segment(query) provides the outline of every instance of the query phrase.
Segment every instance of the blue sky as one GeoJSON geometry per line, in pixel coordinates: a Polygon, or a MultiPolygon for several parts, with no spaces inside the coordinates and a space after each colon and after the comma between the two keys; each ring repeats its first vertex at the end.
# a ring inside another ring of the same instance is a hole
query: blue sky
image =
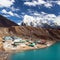
{"type": "Polygon", "coordinates": [[[39,20],[39,19],[45,20],[45,19],[50,21],[51,20],[52,22],[53,20],[59,24],[60,24],[59,18],[60,18],[60,1],[59,0],[0,0],[0,13],[2,15],[17,23],[20,23],[22,20],[25,20],[25,21],[28,20],[28,21],[33,19],[36,19],[36,20],[38,19],[39,20]],[[36,19],[36,18],[38,18],[36,19]]]}

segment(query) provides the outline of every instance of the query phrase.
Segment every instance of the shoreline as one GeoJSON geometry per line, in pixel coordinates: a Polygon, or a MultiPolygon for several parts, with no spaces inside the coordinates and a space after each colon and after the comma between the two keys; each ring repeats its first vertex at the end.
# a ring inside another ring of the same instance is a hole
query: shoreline
{"type": "MultiPolygon", "coordinates": [[[[23,49],[19,50],[21,49],[16,50],[12,50],[7,53],[11,52],[9,53],[13,52],[11,53],[18,52],[30,50],[34,50],[47,48],[51,46],[57,42],[55,41],[53,41],[50,45],[50,46],[45,45],[41,45],[41,47],[39,43],[38,48],[31,47],[29,48],[23,49]]],[[[7,51],[6,50],[6,52],[7,52],[7,51]]]]}
{"type": "Polygon", "coordinates": [[[57,42],[55,41],[51,41],[50,45],[49,46],[41,44],[37,45],[38,47],[38,48],[26,46],[27,47],[23,48],[19,47],[22,48],[17,50],[16,48],[16,50],[12,50],[8,51],[10,50],[3,51],[4,55],[3,53],[2,57],[6,56],[5,57],[4,59],[0,59],[1,60],[10,60],[10,56],[14,53],[22,52],[26,51],[33,50],[43,49],[49,47],[57,42]],[[5,54],[6,52],[7,54],[8,55],[5,54]]]}
{"type": "Polygon", "coordinates": [[[50,46],[46,46],[42,48],[38,48],[32,49],[21,50],[17,50],[8,52],[9,56],[8,55],[8,60],[10,60],[10,56],[14,53],[18,53],[19,52],[20,53],[21,52],[33,50],[37,50],[47,48],[51,46],[57,42],[55,40],[50,46]]]}

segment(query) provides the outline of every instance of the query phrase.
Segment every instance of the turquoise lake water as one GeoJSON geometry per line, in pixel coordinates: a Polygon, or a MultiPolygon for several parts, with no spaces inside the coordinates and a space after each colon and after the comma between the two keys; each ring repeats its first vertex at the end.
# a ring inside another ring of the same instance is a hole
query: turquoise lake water
{"type": "Polygon", "coordinates": [[[25,52],[16,53],[12,54],[11,59],[12,60],[60,60],[60,42],[58,43],[56,43],[50,47],[42,49],[36,50],[24,51],[25,52]]]}

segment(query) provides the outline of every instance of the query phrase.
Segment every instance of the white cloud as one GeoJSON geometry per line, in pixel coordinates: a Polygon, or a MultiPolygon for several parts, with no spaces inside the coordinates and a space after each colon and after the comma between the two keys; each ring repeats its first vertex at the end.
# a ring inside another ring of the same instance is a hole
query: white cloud
{"type": "Polygon", "coordinates": [[[4,8],[1,12],[7,15],[16,16],[17,17],[21,17],[16,13],[11,12],[13,11],[6,11],[4,8]]]}
{"type": "Polygon", "coordinates": [[[38,1],[33,0],[32,2],[27,2],[23,3],[26,5],[33,6],[39,5],[47,3],[46,2],[42,0],[38,0],[38,1]]]}
{"type": "Polygon", "coordinates": [[[25,13],[23,12],[20,14],[25,15],[25,13]]]}
{"type": "Polygon", "coordinates": [[[33,22],[35,20],[32,16],[26,15],[25,14],[23,21],[23,22],[28,24],[30,27],[30,22],[33,22]]]}
{"type": "Polygon", "coordinates": [[[33,17],[34,16],[25,15],[24,18],[24,22],[29,22],[35,20],[33,17]]]}
{"type": "Polygon", "coordinates": [[[5,15],[2,16],[9,17],[11,16],[9,15],[3,14],[5,15]]]}
{"type": "Polygon", "coordinates": [[[34,12],[33,15],[37,16],[41,15],[37,12],[34,12]]]}
{"type": "Polygon", "coordinates": [[[60,22],[59,18],[60,20],[60,15],[56,17],[55,20],[55,22],[58,23],[56,24],[60,26],[60,22]]]}
{"type": "Polygon", "coordinates": [[[11,7],[9,6],[14,5],[12,4],[16,1],[12,0],[0,0],[0,7],[11,7]]]}
{"type": "Polygon", "coordinates": [[[47,2],[54,3],[60,5],[60,0],[56,0],[58,1],[49,1],[47,2]]]}
{"type": "Polygon", "coordinates": [[[14,16],[14,13],[12,11],[8,11],[10,12],[6,12],[12,16],[14,16]]]}
{"type": "Polygon", "coordinates": [[[21,9],[16,8],[15,9],[13,5],[15,1],[16,0],[0,0],[0,7],[8,7],[8,8],[12,10],[10,11],[8,11],[4,9],[0,12],[6,14],[4,15],[8,17],[8,15],[19,17],[20,16],[16,13],[13,13],[13,11],[19,11],[21,9]]]}
{"type": "Polygon", "coordinates": [[[38,0],[37,4],[44,4],[47,3],[43,0],[38,0]]]}
{"type": "Polygon", "coordinates": [[[50,8],[52,7],[52,4],[51,3],[47,3],[46,2],[45,7],[50,8]]]}
{"type": "Polygon", "coordinates": [[[21,9],[15,8],[13,6],[9,8],[13,11],[19,11],[21,9]]]}
{"type": "Polygon", "coordinates": [[[35,1],[31,2],[26,2],[23,4],[31,6],[36,6],[36,5],[35,1]]]}
{"type": "Polygon", "coordinates": [[[16,23],[19,25],[21,25],[21,23],[16,23]]]}
{"type": "Polygon", "coordinates": [[[6,14],[7,12],[4,8],[1,12],[6,14]]]}
{"type": "Polygon", "coordinates": [[[34,16],[26,15],[24,17],[23,22],[30,26],[31,21],[34,25],[34,27],[37,25],[41,25],[41,23],[48,23],[50,26],[52,20],[53,23],[55,23],[60,26],[60,19],[59,21],[60,17],[60,16],[57,16],[53,14],[48,14],[44,12],[41,12],[40,14],[36,12],[32,15],[34,16]]]}
{"type": "Polygon", "coordinates": [[[21,25],[22,21],[19,20],[19,23],[16,24],[21,25]]]}
{"type": "Polygon", "coordinates": [[[44,14],[42,15],[46,14],[46,13],[42,11],[41,14],[44,14]]]}
{"type": "Polygon", "coordinates": [[[46,0],[48,1],[40,0],[36,0],[38,1],[32,0],[32,2],[24,2],[25,5],[31,6],[42,5],[42,3],[45,7],[49,8],[53,7],[53,3],[60,5],[60,1],[53,1],[49,0],[51,1],[46,0]]]}
{"type": "Polygon", "coordinates": [[[60,5],[60,1],[57,1],[57,4],[60,5]]]}
{"type": "Polygon", "coordinates": [[[19,18],[21,17],[17,14],[15,13],[14,12],[14,16],[18,17],[19,18]]]}
{"type": "Polygon", "coordinates": [[[8,15],[14,16],[14,13],[11,11],[9,11],[9,12],[4,9],[1,11],[1,12],[5,14],[10,14],[8,15]]]}

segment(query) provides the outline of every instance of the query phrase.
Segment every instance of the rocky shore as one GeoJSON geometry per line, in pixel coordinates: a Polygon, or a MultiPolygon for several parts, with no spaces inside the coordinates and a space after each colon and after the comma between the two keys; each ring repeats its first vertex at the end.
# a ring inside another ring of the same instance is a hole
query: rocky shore
{"type": "Polygon", "coordinates": [[[8,52],[12,53],[24,51],[31,50],[41,49],[46,48],[51,46],[55,43],[57,42],[55,41],[49,41],[49,45],[37,44],[36,46],[38,47],[31,47],[27,46],[18,48],[17,50],[12,50],[8,52]],[[21,48],[21,49],[20,50],[20,48],[21,48]]]}
{"type": "MultiPolygon", "coordinates": [[[[13,47],[13,45],[10,46],[9,44],[13,43],[12,42],[11,40],[6,41],[6,45],[5,42],[1,42],[4,41],[0,38],[1,41],[0,42],[0,60],[11,60],[9,58],[12,53],[21,52],[21,51],[32,50],[44,48],[46,48],[54,44],[56,41],[48,40],[44,43],[46,44],[42,44],[40,43],[33,46],[29,46],[29,45],[31,42],[31,41],[23,43],[21,43],[18,45],[13,47]],[[8,43],[8,44],[7,45],[7,43],[8,43]]],[[[24,40],[23,38],[22,42],[24,40]]],[[[39,39],[39,41],[40,41],[40,40],[39,39]]],[[[33,42],[33,41],[32,40],[32,42],[33,42]]]]}
{"type": "MultiPolygon", "coordinates": [[[[38,44],[36,49],[36,47],[31,47],[27,46],[23,48],[24,47],[19,47],[22,49],[8,51],[0,51],[0,60],[11,60],[9,58],[12,53],[20,52],[23,51],[27,50],[31,50],[43,48],[49,47],[45,45],[38,44]]],[[[54,41],[50,41],[50,46],[54,44],[56,42],[54,41]]]]}
{"type": "Polygon", "coordinates": [[[0,51],[0,60],[8,60],[8,56],[10,54],[4,51],[0,51]]]}

